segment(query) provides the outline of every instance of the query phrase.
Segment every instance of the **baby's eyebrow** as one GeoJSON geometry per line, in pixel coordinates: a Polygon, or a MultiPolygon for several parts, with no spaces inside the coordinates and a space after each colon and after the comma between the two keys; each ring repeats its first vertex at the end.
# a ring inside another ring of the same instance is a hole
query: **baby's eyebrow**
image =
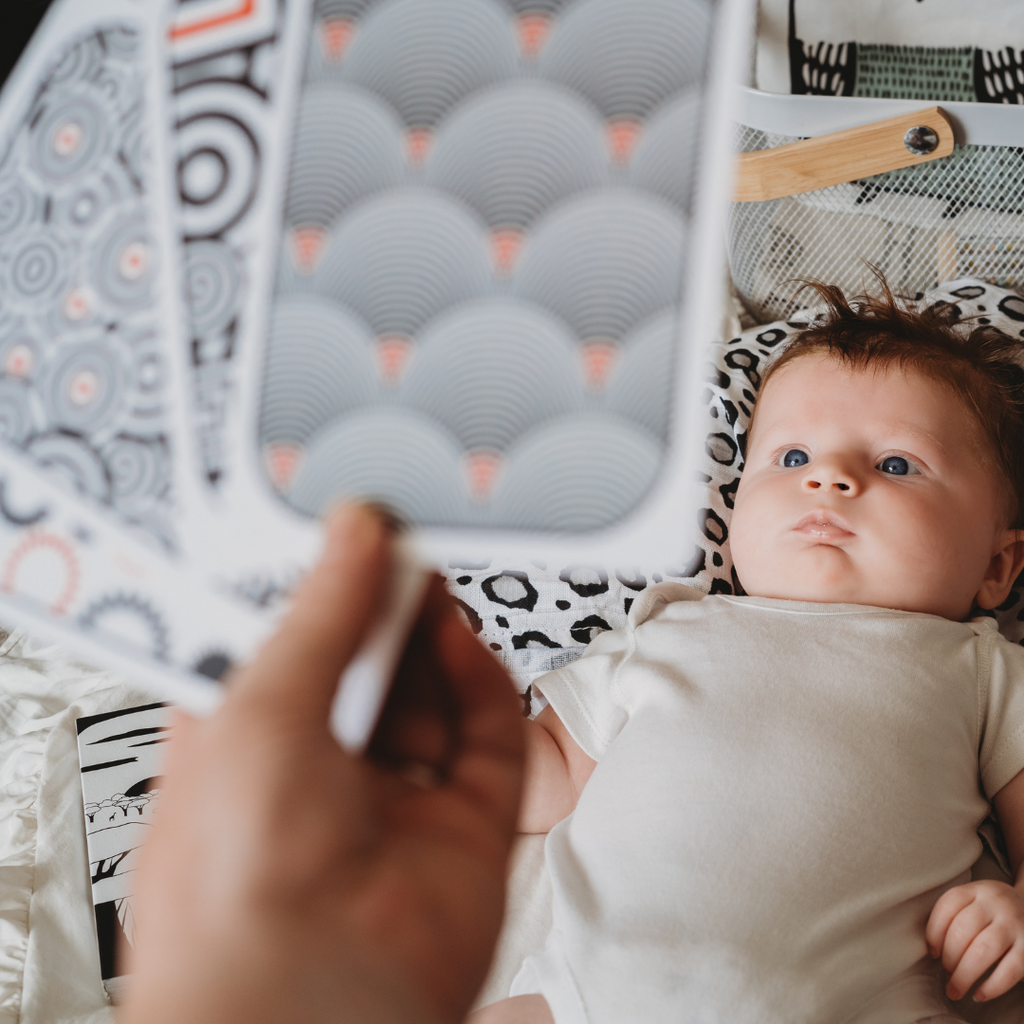
{"type": "Polygon", "coordinates": [[[884,433],[890,438],[912,438],[918,442],[923,442],[935,449],[946,458],[950,458],[950,448],[937,436],[929,430],[903,424],[894,424],[885,429],[884,433]]]}

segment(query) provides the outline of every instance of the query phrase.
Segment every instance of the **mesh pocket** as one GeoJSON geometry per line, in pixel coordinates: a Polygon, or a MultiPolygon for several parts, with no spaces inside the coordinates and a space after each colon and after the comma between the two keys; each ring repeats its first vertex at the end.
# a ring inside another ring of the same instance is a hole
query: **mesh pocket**
{"type": "MultiPolygon", "coordinates": [[[[789,317],[800,305],[801,279],[817,279],[857,293],[870,281],[869,262],[881,269],[897,293],[913,294],[931,289],[941,282],[968,276],[1024,292],[1024,148],[957,144],[950,157],[790,197],[732,205],[728,225],[729,257],[733,279],[744,304],[762,322],[789,317]]],[[[792,143],[798,139],[739,125],[736,135],[737,151],[750,152],[792,143]]]]}

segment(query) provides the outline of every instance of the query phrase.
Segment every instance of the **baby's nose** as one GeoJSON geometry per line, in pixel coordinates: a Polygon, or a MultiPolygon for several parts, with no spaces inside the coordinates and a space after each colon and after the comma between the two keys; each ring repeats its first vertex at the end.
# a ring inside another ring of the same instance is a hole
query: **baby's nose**
{"type": "Polygon", "coordinates": [[[803,479],[803,488],[809,491],[830,490],[834,489],[842,493],[846,496],[853,496],[860,491],[857,477],[842,466],[837,464],[824,464],[817,463],[803,479]]]}

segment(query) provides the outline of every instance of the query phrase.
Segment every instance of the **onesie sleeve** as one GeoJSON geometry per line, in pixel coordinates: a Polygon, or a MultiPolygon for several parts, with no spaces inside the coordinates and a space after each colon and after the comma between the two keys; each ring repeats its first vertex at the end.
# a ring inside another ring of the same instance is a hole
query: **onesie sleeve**
{"type": "Polygon", "coordinates": [[[979,765],[984,791],[990,799],[1024,768],[1024,649],[1002,637],[993,630],[979,637],[980,648],[979,681],[982,685],[982,727],[979,745],[979,765]],[[987,658],[985,650],[986,642],[988,647],[987,658]]]}
{"type": "Polygon", "coordinates": [[[629,709],[615,685],[615,676],[633,647],[633,628],[630,624],[622,629],[604,632],[594,639],[580,658],[567,666],[539,677],[532,685],[546,698],[575,741],[592,759],[599,760],[629,718],[629,709]]]}
{"type": "Polygon", "coordinates": [[[636,651],[635,630],[645,622],[657,617],[673,602],[702,600],[705,595],[694,588],[677,583],[664,583],[645,590],[634,603],[629,613],[627,625],[622,629],[604,632],[592,641],[581,658],[569,665],[538,678],[532,685],[546,698],[575,741],[592,759],[599,760],[626,723],[634,708],[617,684],[618,674],[625,663],[636,651]]]}

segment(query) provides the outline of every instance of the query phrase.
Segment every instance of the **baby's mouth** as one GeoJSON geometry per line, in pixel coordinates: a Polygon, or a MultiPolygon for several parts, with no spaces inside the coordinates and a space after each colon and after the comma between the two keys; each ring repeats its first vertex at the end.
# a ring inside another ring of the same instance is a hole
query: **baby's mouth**
{"type": "Polygon", "coordinates": [[[831,542],[840,541],[853,536],[853,532],[843,518],[830,510],[821,509],[810,512],[800,519],[794,528],[794,531],[816,539],[820,541],[831,542]]]}

